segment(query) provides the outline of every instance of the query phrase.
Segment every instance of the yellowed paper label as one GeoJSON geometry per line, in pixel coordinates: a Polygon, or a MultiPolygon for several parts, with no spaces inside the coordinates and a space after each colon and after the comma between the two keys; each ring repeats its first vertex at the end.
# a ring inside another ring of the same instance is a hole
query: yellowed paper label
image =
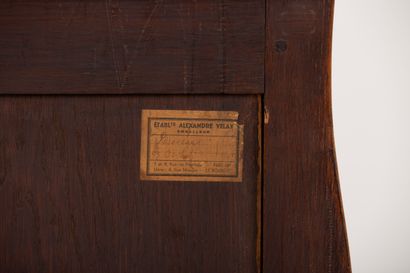
{"type": "Polygon", "coordinates": [[[243,125],[238,125],[238,112],[216,111],[195,111],[173,110],[142,110],[141,129],[141,141],[140,174],[142,180],[183,181],[235,182],[242,182],[243,154],[243,125]]]}

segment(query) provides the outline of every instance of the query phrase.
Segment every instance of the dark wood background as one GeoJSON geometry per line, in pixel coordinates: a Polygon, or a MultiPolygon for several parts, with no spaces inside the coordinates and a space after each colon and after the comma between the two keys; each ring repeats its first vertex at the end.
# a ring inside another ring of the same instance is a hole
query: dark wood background
{"type": "Polygon", "coordinates": [[[145,0],[141,1],[97,0],[76,1],[0,0],[0,217],[0,273],[27,272],[215,272],[351,273],[346,232],[337,174],[332,128],[330,67],[333,0],[207,0],[187,1],[145,0]],[[236,110],[245,126],[245,159],[244,182],[240,184],[140,183],[138,179],[139,123],[140,110],[148,106],[163,109],[236,110]],[[263,172],[259,174],[258,147],[263,142],[263,172]],[[262,204],[257,197],[261,190],[263,195],[262,204]],[[264,126],[256,126],[263,116],[264,126]],[[262,189],[257,185],[263,179],[262,189]]]}
{"type": "Polygon", "coordinates": [[[263,92],[264,80],[264,1],[258,0],[245,1],[241,0],[219,1],[200,0],[196,1],[169,1],[161,0],[149,1],[89,0],[85,1],[3,0],[0,3],[0,59],[2,71],[0,75],[0,93],[70,94],[133,93],[239,93],[246,94],[263,92]]]}
{"type": "Polygon", "coordinates": [[[2,97],[0,101],[0,123],[3,129],[0,134],[0,162],[1,166],[0,205],[1,220],[0,227],[0,272],[61,272],[257,272],[258,263],[256,259],[258,227],[257,209],[258,144],[257,125],[258,100],[256,95],[244,96],[14,96],[2,97]],[[242,183],[170,182],[139,181],[140,129],[141,109],[193,109],[239,111],[239,124],[244,124],[244,174],[242,183]]]}

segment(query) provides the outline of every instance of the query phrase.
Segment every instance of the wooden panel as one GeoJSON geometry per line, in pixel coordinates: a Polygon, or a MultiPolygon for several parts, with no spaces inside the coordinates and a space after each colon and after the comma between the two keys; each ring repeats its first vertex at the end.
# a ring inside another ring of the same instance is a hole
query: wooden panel
{"type": "Polygon", "coordinates": [[[258,97],[252,96],[9,96],[0,96],[0,207],[0,272],[80,272],[213,272],[217,273],[236,272],[250,273],[257,272],[257,211],[258,141],[257,131],[258,97]],[[139,181],[140,110],[145,108],[158,109],[182,109],[239,111],[239,123],[244,125],[244,166],[243,181],[239,183],[169,182],[139,181]]]}
{"type": "Polygon", "coordinates": [[[134,1],[102,0],[70,1],[18,0],[20,1],[0,1],[0,94],[71,94],[108,93],[112,94],[129,93],[224,93],[240,94],[263,93],[264,79],[264,0],[188,1],[134,1]]]}
{"type": "Polygon", "coordinates": [[[263,267],[263,272],[300,273],[347,273],[351,271],[335,158],[332,125],[330,91],[330,59],[333,1],[308,0],[304,1],[267,0],[266,67],[265,118],[264,137],[265,141],[264,164],[263,267]]]}

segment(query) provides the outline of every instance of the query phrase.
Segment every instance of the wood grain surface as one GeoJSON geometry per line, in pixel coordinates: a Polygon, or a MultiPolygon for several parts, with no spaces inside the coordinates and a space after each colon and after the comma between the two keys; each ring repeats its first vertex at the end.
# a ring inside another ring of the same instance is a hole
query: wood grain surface
{"type": "Polygon", "coordinates": [[[140,0],[87,0],[83,1],[7,0],[0,3],[0,273],[34,272],[69,272],[220,273],[351,273],[350,260],[336,165],[331,108],[331,48],[333,0],[206,0],[190,1],[140,0]],[[239,123],[245,126],[243,183],[139,182],[140,120],[142,109],[239,111],[239,123]]]}
{"type": "Polygon", "coordinates": [[[7,130],[0,130],[0,272],[8,273],[21,272],[41,273],[48,272],[219,272],[257,272],[256,252],[258,228],[256,212],[257,203],[258,149],[257,121],[258,103],[257,96],[143,96],[3,96],[0,100],[0,125],[7,130]],[[189,109],[239,111],[239,123],[244,124],[245,156],[243,181],[239,183],[171,182],[139,181],[140,113],[143,108],[156,109],[189,109]]]}
{"type": "Polygon", "coordinates": [[[141,1],[98,0],[70,1],[18,0],[20,1],[0,1],[0,93],[15,94],[74,94],[165,93],[262,93],[264,84],[264,0],[184,1],[145,0],[141,1]]]}
{"type": "Polygon", "coordinates": [[[263,230],[263,272],[300,273],[351,273],[349,254],[338,179],[333,138],[330,87],[331,40],[333,12],[333,1],[301,1],[267,0],[266,55],[266,70],[264,146],[264,199],[263,230]]]}

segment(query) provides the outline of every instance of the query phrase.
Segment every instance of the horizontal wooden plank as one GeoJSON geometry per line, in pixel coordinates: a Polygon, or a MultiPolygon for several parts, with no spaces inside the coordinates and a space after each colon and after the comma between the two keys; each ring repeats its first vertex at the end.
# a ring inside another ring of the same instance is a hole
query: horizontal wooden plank
{"type": "Polygon", "coordinates": [[[265,19],[264,0],[220,1],[120,1],[114,0],[58,1],[22,0],[20,1],[1,1],[0,9],[0,94],[69,94],[172,93],[229,93],[234,94],[263,93],[264,79],[264,23],[265,19]]]}

